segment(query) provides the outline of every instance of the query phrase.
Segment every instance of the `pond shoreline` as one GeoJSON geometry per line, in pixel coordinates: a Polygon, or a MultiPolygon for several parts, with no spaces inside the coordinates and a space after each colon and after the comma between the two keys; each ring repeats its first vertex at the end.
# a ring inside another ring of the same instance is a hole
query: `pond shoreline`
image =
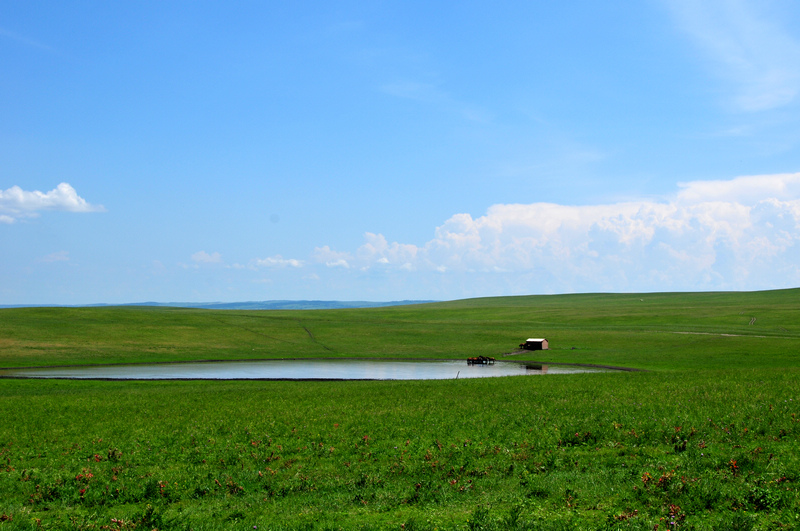
{"type": "MultiPolygon", "coordinates": [[[[162,365],[177,365],[194,363],[198,364],[283,361],[337,361],[412,362],[458,362],[467,360],[447,358],[403,358],[397,357],[385,358],[363,357],[286,357],[284,358],[254,358],[233,360],[217,359],[169,361],[134,363],[84,364],[74,365],[40,365],[34,366],[0,367],[0,371],[39,369],[54,369],[149,366],[162,365]]],[[[626,372],[649,372],[645,369],[595,364],[539,361],[535,360],[498,360],[499,362],[526,365],[536,365],[574,367],[626,372]]],[[[231,380],[268,380],[321,381],[354,380],[351,378],[310,378],[306,379],[294,378],[232,378],[231,380]]],[[[41,379],[36,377],[0,375],[0,379],[41,379]]],[[[136,378],[95,378],[95,380],[141,380],[136,378]]],[[[166,378],[162,380],[195,380],[191,378],[166,378]]],[[[382,379],[359,379],[363,380],[384,380],[382,379]]],[[[80,378],[60,378],[64,379],[82,379],[80,378]]]]}

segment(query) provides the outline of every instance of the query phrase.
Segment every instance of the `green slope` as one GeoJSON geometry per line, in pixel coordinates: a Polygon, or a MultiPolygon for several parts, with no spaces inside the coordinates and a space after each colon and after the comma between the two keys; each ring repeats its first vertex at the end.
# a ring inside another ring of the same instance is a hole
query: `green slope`
{"type": "Polygon", "coordinates": [[[232,311],[145,307],[25,308],[0,310],[0,367],[100,363],[122,363],[303,357],[368,357],[463,358],[476,355],[500,356],[511,352],[527,337],[547,337],[552,349],[515,357],[547,362],[584,363],[651,369],[792,366],[800,364],[796,355],[800,333],[800,289],[761,292],[716,293],[593,294],[488,298],[384,308],[301,311],[232,311]]]}

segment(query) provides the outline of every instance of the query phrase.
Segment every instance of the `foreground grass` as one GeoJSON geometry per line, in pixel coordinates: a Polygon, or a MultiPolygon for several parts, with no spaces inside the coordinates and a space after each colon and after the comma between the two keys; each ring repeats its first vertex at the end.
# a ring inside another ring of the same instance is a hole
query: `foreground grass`
{"type": "Polygon", "coordinates": [[[136,348],[144,346],[143,359],[168,357],[167,344],[178,358],[203,345],[190,331],[198,331],[212,344],[194,356],[238,357],[261,344],[261,357],[286,355],[280,342],[295,341],[302,355],[400,355],[410,346],[428,344],[426,357],[464,357],[466,351],[496,352],[521,335],[544,335],[559,347],[536,358],[635,365],[651,372],[411,382],[109,382],[0,380],[0,529],[401,529],[657,529],[792,529],[800,526],[800,391],[795,291],[752,294],[651,295],[652,314],[641,310],[643,296],[574,296],[467,301],[405,309],[317,312],[220,312],[111,309],[37,309],[0,312],[3,365],[46,364],[50,359],[136,361],[136,348]],[[79,329],[42,327],[60,315],[79,329]]]}
{"type": "Polygon", "coordinates": [[[396,528],[409,522],[422,528],[506,528],[513,519],[518,528],[587,529],[703,528],[732,529],[795,527],[800,511],[797,485],[800,480],[799,371],[737,370],[681,374],[622,374],[432,382],[207,382],[155,383],[5,381],[2,386],[0,442],[0,514],[8,515],[7,528],[174,528],[215,529],[224,528],[299,529],[309,526],[396,528]]]}

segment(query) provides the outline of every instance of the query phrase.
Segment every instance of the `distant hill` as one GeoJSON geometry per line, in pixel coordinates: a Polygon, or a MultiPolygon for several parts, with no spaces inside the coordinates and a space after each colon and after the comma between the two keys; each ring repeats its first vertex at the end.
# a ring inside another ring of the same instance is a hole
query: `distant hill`
{"type": "MultiPolygon", "coordinates": [[[[184,302],[152,302],[130,303],[113,305],[109,304],[76,305],[93,307],[110,306],[149,306],[233,310],[301,310],[324,309],[363,308],[396,306],[437,302],[432,300],[409,300],[384,302],[364,301],[331,301],[309,300],[272,300],[264,301],[230,302],[231,303],[215,302],[192,303],[184,302]]],[[[10,308],[32,306],[59,306],[57,305],[0,305],[0,308],[10,308]]]]}

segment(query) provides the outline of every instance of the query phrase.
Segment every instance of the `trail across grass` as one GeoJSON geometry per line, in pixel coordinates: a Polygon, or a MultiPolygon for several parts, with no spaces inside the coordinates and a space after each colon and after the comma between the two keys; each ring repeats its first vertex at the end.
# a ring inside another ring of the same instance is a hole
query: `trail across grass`
{"type": "Polygon", "coordinates": [[[500,298],[363,310],[252,312],[133,308],[17,309],[0,311],[0,366],[325,356],[462,358],[508,352],[528,336],[548,337],[552,350],[524,355],[540,361],[611,364],[643,368],[647,372],[499,378],[482,380],[379,382],[115,382],[0,380],[0,529],[609,529],[790,529],[800,526],[800,330],[798,290],[759,293],[604,295],[500,298]]]}

